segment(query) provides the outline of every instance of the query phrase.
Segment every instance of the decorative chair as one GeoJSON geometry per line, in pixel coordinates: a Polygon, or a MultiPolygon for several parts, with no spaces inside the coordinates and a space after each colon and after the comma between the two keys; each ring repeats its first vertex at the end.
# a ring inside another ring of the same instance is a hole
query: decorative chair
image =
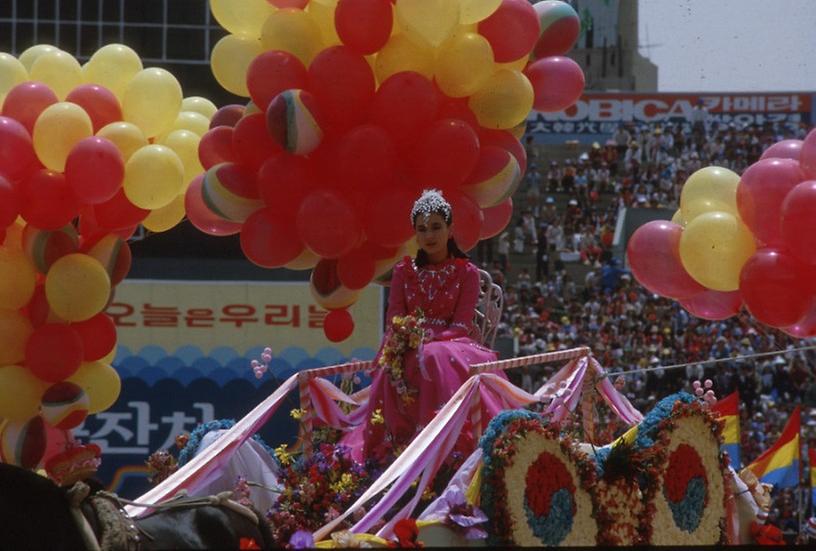
{"type": "Polygon", "coordinates": [[[482,345],[493,348],[503,308],[503,292],[500,286],[493,282],[492,278],[488,272],[484,270],[479,270],[480,280],[480,297],[476,309],[474,323],[480,333],[474,336],[482,345]]]}

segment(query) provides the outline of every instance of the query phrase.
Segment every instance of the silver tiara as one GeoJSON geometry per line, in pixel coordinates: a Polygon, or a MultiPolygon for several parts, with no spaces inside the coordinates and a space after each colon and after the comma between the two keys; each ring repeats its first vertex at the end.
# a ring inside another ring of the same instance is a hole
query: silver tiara
{"type": "Polygon", "coordinates": [[[451,220],[451,205],[443,196],[441,190],[431,189],[425,189],[414,205],[411,212],[411,223],[413,224],[417,216],[421,214],[427,216],[433,213],[442,213],[447,222],[451,220]]]}

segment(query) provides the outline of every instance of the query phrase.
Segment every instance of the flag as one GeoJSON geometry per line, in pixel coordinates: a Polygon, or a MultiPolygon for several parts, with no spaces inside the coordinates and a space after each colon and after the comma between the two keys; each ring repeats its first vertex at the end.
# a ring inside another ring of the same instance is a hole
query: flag
{"type": "Polygon", "coordinates": [[[810,477],[811,497],[812,506],[816,509],[816,449],[808,447],[810,477]]]}
{"type": "Polygon", "coordinates": [[[761,482],[772,484],[779,488],[789,488],[798,486],[800,469],[800,436],[801,414],[800,408],[798,405],[793,412],[777,442],[747,467],[754,473],[761,482]]]}
{"type": "Polygon", "coordinates": [[[718,414],[725,422],[724,430],[722,434],[723,440],[722,450],[728,453],[731,465],[735,471],[739,471],[741,467],[740,442],[739,405],[739,393],[736,391],[717,402],[711,407],[712,411],[718,414]]]}

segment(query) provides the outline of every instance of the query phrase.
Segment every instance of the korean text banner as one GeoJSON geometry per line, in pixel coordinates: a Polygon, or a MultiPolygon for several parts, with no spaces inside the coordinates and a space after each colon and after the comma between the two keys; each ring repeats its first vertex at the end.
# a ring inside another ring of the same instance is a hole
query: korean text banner
{"type": "Polygon", "coordinates": [[[350,356],[354,350],[363,348],[376,349],[382,333],[382,288],[371,286],[363,291],[359,301],[351,308],[357,328],[348,340],[334,345],[323,336],[323,321],[327,313],[317,305],[311,296],[307,282],[248,282],[220,281],[214,282],[163,280],[126,280],[117,287],[116,296],[106,312],[115,320],[121,353],[137,355],[144,347],[158,347],[171,354],[183,347],[196,347],[205,355],[220,347],[232,348],[239,356],[269,345],[275,354],[287,348],[300,348],[312,357],[326,347],[336,349],[342,356],[350,356]]]}

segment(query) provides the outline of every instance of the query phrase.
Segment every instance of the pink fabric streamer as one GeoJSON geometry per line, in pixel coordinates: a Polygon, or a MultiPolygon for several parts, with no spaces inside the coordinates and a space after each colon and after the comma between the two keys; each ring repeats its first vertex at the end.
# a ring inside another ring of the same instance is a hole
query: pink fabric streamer
{"type": "MultiPolygon", "coordinates": [[[[287,395],[298,387],[297,373],[280,385],[273,393],[202,452],[157,486],[134,501],[152,505],[176,495],[180,490],[185,489],[191,494],[195,494],[197,489],[204,485],[210,477],[216,476],[221,467],[243,443],[260,429],[284,401],[287,395]]],[[[151,509],[137,506],[125,506],[127,513],[134,517],[146,514],[151,509]]]]}
{"type": "Polygon", "coordinates": [[[353,425],[353,421],[348,414],[344,413],[336,402],[340,401],[360,407],[355,400],[344,393],[328,380],[321,378],[315,378],[309,380],[308,384],[315,415],[326,424],[332,427],[340,429],[353,425]]]}

